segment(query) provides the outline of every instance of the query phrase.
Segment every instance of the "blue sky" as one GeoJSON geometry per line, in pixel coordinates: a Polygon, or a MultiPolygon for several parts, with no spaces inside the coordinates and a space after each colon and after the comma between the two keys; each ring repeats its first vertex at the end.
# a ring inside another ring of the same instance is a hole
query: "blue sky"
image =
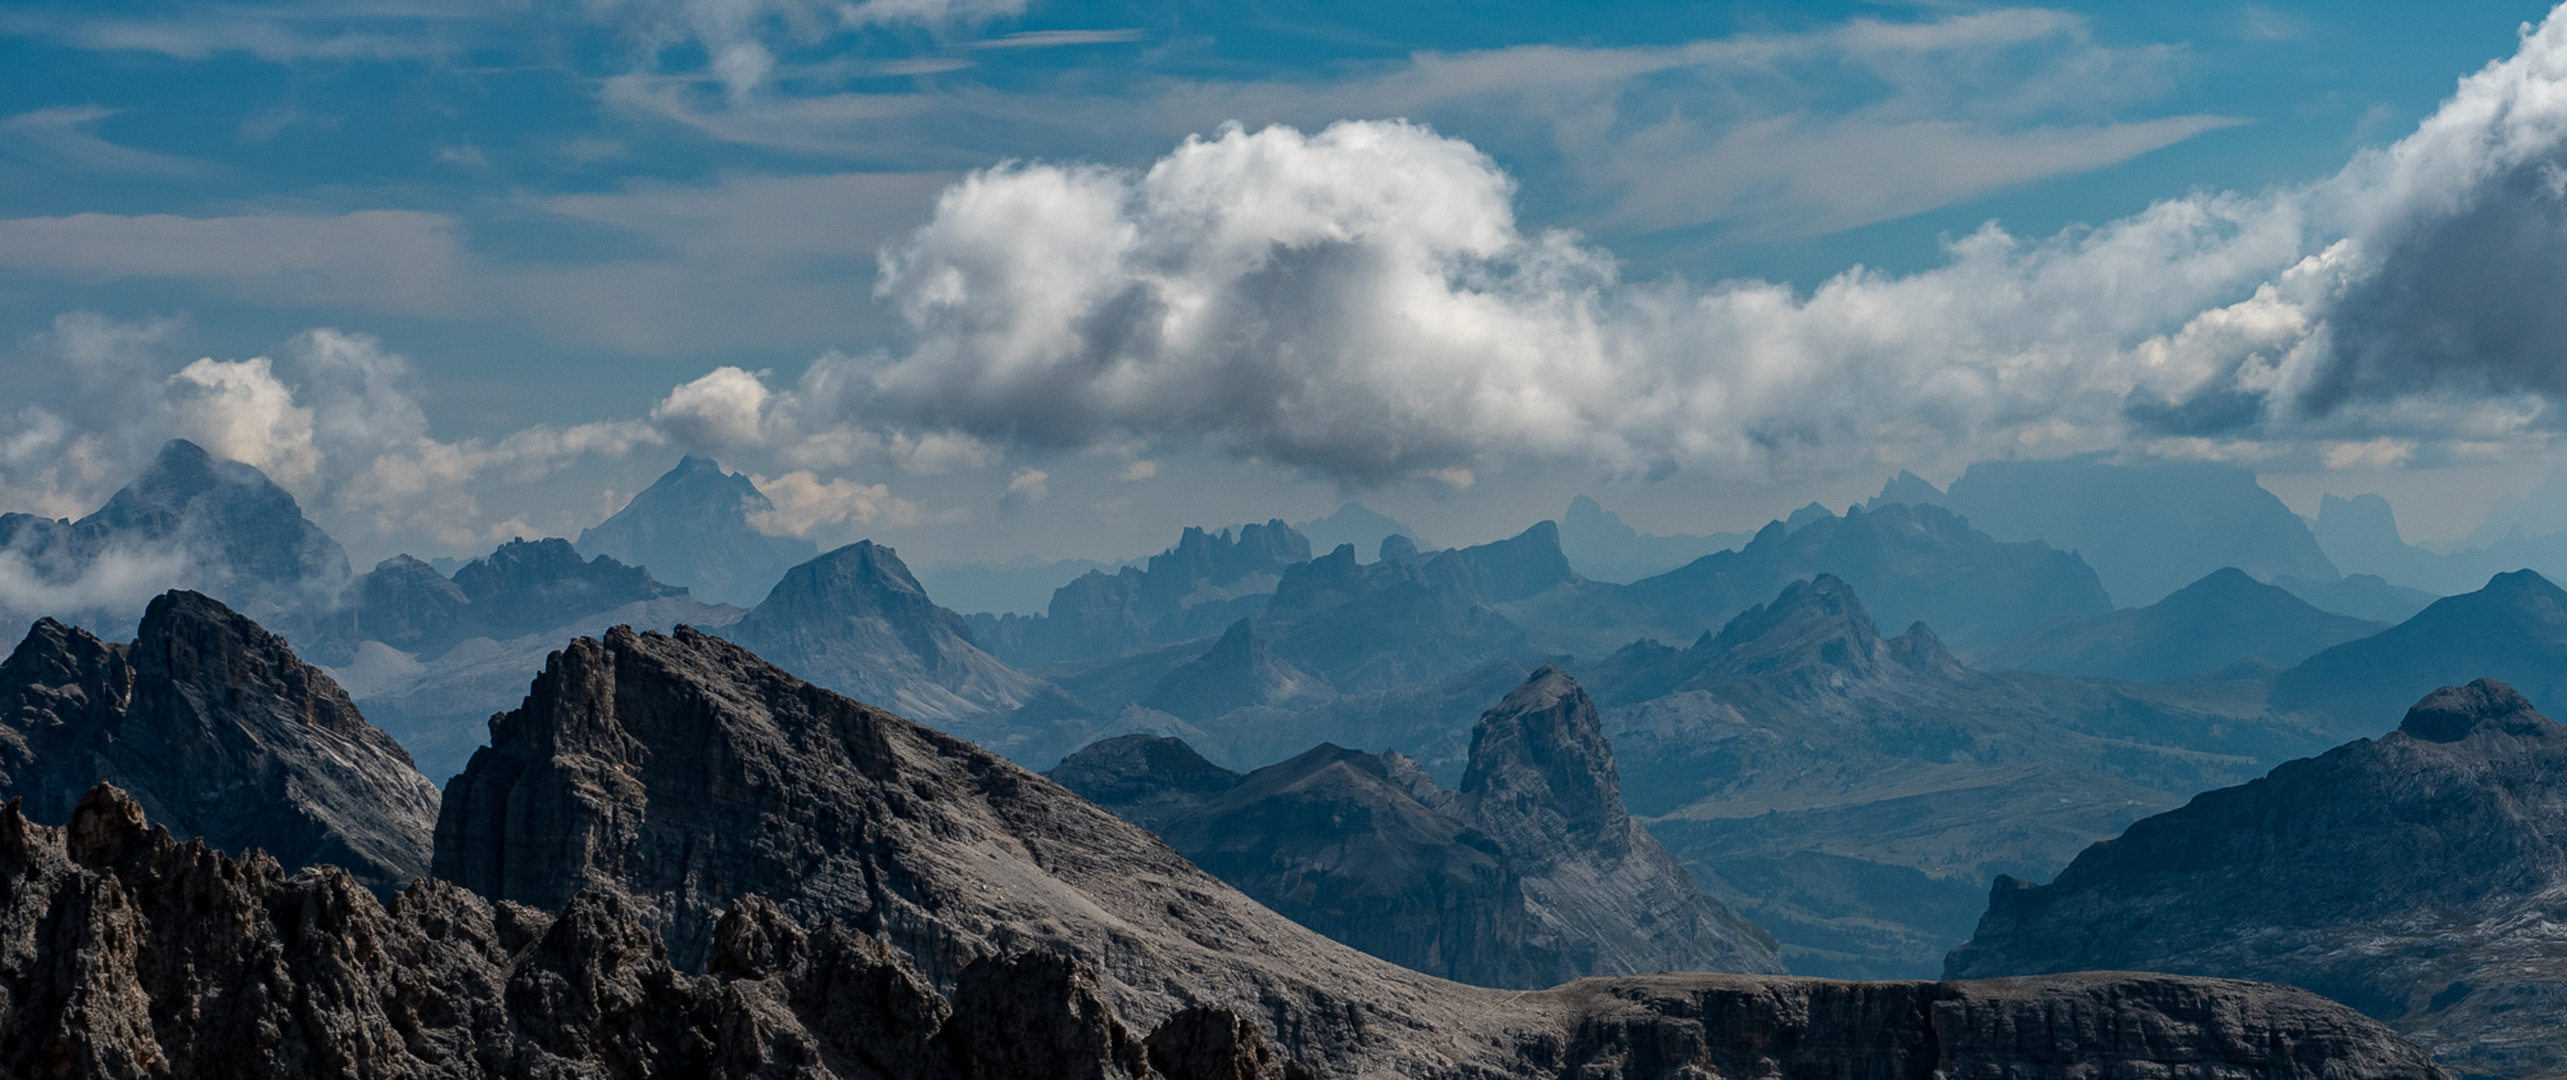
{"type": "Polygon", "coordinates": [[[946,558],[1134,554],[1186,523],[1315,515],[1349,494],[1395,508],[1440,540],[1505,533],[1588,489],[1656,528],[1741,527],[1816,497],[1842,503],[1902,466],[1945,477],[1972,457],[2101,449],[2253,462],[2291,499],[2377,487],[2416,517],[2459,518],[2548,471],[2548,382],[2521,362],[2355,357],[2294,377],[2279,328],[2167,377],[2163,358],[2253,318],[2353,325],[2292,290],[2338,237],[2396,249],[2373,194],[2406,189],[2345,171],[2411,136],[2470,72],[2515,55],[2540,3],[1967,6],[1963,4],[1080,4],[1018,0],[603,0],[589,3],[61,4],[20,2],[0,15],[0,371],[26,404],[0,423],[0,491],[9,507],[74,513],[168,434],[210,432],[269,462],[360,553],[472,551],[513,530],[574,533],[689,448],[792,485],[815,539],[883,535],[946,558]],[[1931,371],[1859,321],[1941,287],[2034,297],[1949,333],[1944,353],[2005,341],[1976,367],[1931,371]],[[2167,253],[2056,255],[2058,281],[2121,273],[2171,284],[2141,300],[2098,285],[2042,301],[2041,244],[2077,246],[2173,203],[2207,208],[2167,253]],[[1039,291],[1025,275],[1109,251],[1066,225],[1077,199],[1120,201],[1122,292],[1039,291]],[[1280,177],[1327,221],[1219,218],[1257,235],[1245,249],[1212,244],[1201,199],[1242,199],[1280,177]],[[1488,396],[1438,398],[1479,361],[1435,350],[1475,338],[1548,350],[1490,367],[1488,396]],[[1175,346],[1168,317],[1098,330],[1142,295],[1162,313],[1201,300],[1212,336],[1175,346]],[[1877,288],[1821,304],[1827,282],[1860,265],[1877,288]],[[938,198],[993,167],[982,210],[938,198]],[[1413,251],[1439,291],[1401,309],[1413,251]],[[1752,309],[1804,301],[1788,327],[1752,324],[1752,309]],[[1356,334],[1348,313],[1436,332],[1356,334]],[[1993,222],[2016,253],[1961,250],[1993,222]],[[2073,328],[2034,328],[2048,304],[2080,309],[2073,328]],[[1830,405],[1888,370],[1878,402],[1830,405]],[[1329,141],[1332,123],[1413,121],[1329,141]],[[1625,401],[1590,391],[1597,380],[1654,388],[1625,401]],[[1006,359],[1038,331],[1067,343],[1006,359]],[[1342,216],[1373,198],[1398,222],[1342,216]],[[1728,281],[1789,286],[1740,301],[1728,281]],[[945,277],[980,291],[940,301],[945,277]],[[1278,123],[1300,141],[1252,141],[1278,123]]]}

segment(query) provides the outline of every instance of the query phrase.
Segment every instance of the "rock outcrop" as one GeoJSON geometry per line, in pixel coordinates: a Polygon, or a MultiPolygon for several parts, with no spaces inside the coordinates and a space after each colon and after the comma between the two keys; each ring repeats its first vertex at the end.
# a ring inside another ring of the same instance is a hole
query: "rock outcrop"
{"type": "Polygon", "coordinates": [[[427,871],[438,793],[389,735],[369,724],[330,677],[299,659],[284,640],[202,594],[172,591],[151,602],[130,645],[105,643],[86,631],[41,619],[0,668],[0,797],[23,800],[23,812],[39,822],[67,822],[81,793],[101,782],[117,784],[164,825],[225,851],[265,850],[289,869],[334,863],[377,891],[396,888],[427,871]]]}
{"type": "Polygon", "coordinates": [[[1701,892],[1665,849],[1631,817],[1622,800],[1618,769],[1592,700],[1565,674],[1547,664],[1482,717],[1475,729],[1468,768],[1451,804],[1457,817],[1496,841],[1522,877],[1526,902],[1542,914],[1546,932],[1533,942],[1560,956],[1563,973],[1617,974],[1667,970],[1781,971],[1772,937],[1701,892]]]}
{"type": "Polygon", "coordinates": [[[1007,710],[1057,694],[1040,680],[1013,669],[978,647],[962,617],[933,603],[891,548],[860,540],[791,569],[759,605],[723,633],[813,683],[935,723],[1007,710]]]}
{"type": "Polygon", "coordinates": [[[2417,1038],[2457,1071],[2498,1076],[2550,1076],[2567,1068],[2567,1048],[2555,1035],[2567,1018],[2567,942],[2554,919],[2567,898],[2567,732],[2502,683],[2483,680],[2433,692],[2412,708],[2397,731],[2279,766],[2263,779],[2207,793],[2089,849],[2047,886],[2000,877],[1975,937],[1946,962],[1951,978],[2108,968],[2219,975],[2296,984],[2347,1003],[2417,1038]]]}
{"type": "Polygon", "coordinates": [[[583,554],[610,556],[626,564],[648,568],[659,580],[687,588],[699,598],[747,606],[762,599],[786,570],[820,554],[814,543],[797,537],[760,531],[776,508],[745,474],[723,472],[718,462],[689,454],[605,521],[580,533],[575,545],[583,554]]]}
{"type": "Polygon", "coordinates": [[[809,931],[757,896],[742,897],[720,917],[703,975],[673,967],[646,909],[611,891],[579,892],[558,913],[487,901],[452,884],[422,879],[381,903],[333,866],[289,874],[263,856],[237,860],[149,825],[138,802],[104,785],[81,798],[67,827],[36,825],[14,803],[0,811],[0,1051],[0,1070],[14,1076],[217,1078],[660,1076],[874,1080],[1140,1080],[1288,1076],[1256,1027],[1217,1007],[1184,1011],[1145,1038],[1104,1005],[1093,970],[1055,954],[989,957],[965,969],[951,1003],[880,941],[829,923],[809,931]]]}

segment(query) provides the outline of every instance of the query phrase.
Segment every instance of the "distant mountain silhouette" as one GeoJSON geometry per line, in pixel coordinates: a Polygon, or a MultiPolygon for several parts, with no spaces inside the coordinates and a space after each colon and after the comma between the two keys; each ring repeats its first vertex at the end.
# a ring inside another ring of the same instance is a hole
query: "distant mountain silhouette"
{"type": "Polygon", "coordinates": [[[973,634],[994,654],[1017,666],[1118,656],[1142,647],[1187,641],[1216,634],[1237,619],[1261,613],[1286,568],[1309,560],[1309,544],[1300,534],[1279,520],[1213,533],[1189,526],[1175,545],[1138,568],[1127,567],[1113,574],[1093,570],[1057,590],[1043,616],[977,614],[970,621],[973,634]]]}
{"type": "Polygon", "coordinates": [[[2082,847],[2208,786],[2241,780],[2267,764],[2323,744],[2295,721],[2265,718],[2254,695],[2017,672],[1981,673],[1962,667],[1924,623],[1884,639],[1847,582],[1825,575],[1795,583],[1684,649],[1645,640],[1581,667],[1580,675],[1605,707],[1626,798],[1676,854],[1705,873],[1715,894],[1783,939],[1796,972],[1854,977],[1922,974],[1969,931],[1981,885],[1992,874],[2061,867],[2082,847]]]}
{"type": "MultiPolygon", "coordinates": [[[[1936,502],[1967,518],[1973,526],[2000,540],[2039,540],[2080,555],[2092,567],[2117,604],[2147,606],[2222,566],[2237,567],[2262,580],[2285,576],[2332,580],[2340,576],[2304,523],[2242,467],[2208,462],[2123,467],[2091,455],[2042,461],[1991,461],[1972,464],[1936,502]]],[[[1912,501],[1931,487],[1909,476],[1885,487],[1912,501]]]]}
{"type": "Polygon", "coordinates": [[[2408,619],[2438,598],[2441,594],[2394,584],[2374,573],[2349,573],[2342,578],[2330,581],[2302,577],[2278,576],[2270,582],[2323,611],[2369,621],[2393,624],[2408,619]]]}
{"type": "Polygon", "coordinates": [[[1716,626],[1780,590],[1789,581],[1823,573],[1843,578],[1861,592],[1894,624],[1923,620],[1964,644],[1988,644],[2014,636],[2052,618],[2099,615],[2112,607],[2095,574],[2076,555],[2036,542],[1999,543],[1941,506],[1889,505],[1808,519],[1797,529],[1780,522],[1768,524],[1742,549],[1713,554],[1676,570],[1624,586],[1619,595],[1628,602],[1705,626],[1716,626]]]}
{"type": "Polygon", "coordinates": [[[1416,531],[1402,522],[1369,509],[1359,502],[1347,502],[1329,515],[1293,526],[1305,538],[1311,552],[1326,552],[1342,544],[1350,544],[1362,552],[1377,551],[1385,539],[1395,536],[1403,537],[1414,546],[1424,546],[1416,531]]]}
{"type": "Polygon", "coordinates": [[[1560,547],[1557,525],[1545,520],[1506,541],[1360,563],[1349,545],[1286,571],[1266,612],[1278,655],[1325,680],[1339,692],[1359,692],[1441,680],[1497,657],[1519,655],[1529,646],[1522,628],[1497,609],[1579,581],[1560,547]]]}
{"type": "Polygon", "coordinates": [[[1328,744],[1243,776],[1212,767],[1178,740],[1135,735],[1097,744],[1064,761],[1048,775],[1137,823],[1146,823],[1189,859],[1298,922],[1405,967],[1484,985],[1535,989],[1584,975],[1666,970],[1779,970],[1770,938],[1705,896],[1621,806],[1613,759],[1592,704],[1567,676],[1546,665],[1483,715],[1474,729],[1469,767],[1458,789],[1445,792],[1404,756],[1368,754],[1328,744]]]}
{"type": "Polygon", "coordinates": [[[2496,575],[2480,590],[2439,600],[2409,620],[2376,635],[2325,650],[2275,677],[2270,701],[2277,711],[2306,713],[2320,718],[2337,738],[2365,734],[2408,703],[2438,687],[2482,677],[2503,680],[2537,702],[2567,700],[2567,594],[2534,571],[2524,570],[2496,575]]]}
{"type": "Polygon", "coordinates": [[[1228,629],[1209,651],[1160,678],[1143,704],[1185,719],[1203,719],[1219,716],[1242,707],[1275,705],[1325,691],[1310,678],[1276,656],[1251,620],[1243,618],[1228,629]]]}
{"type": "Polygon", "coordinates": [[[1592,497],[1581,495],[1574,497],[1559,522],[1563,548],[1579,575],[1596,580],[1623,583],[1662,573],[1712,553],[1740,547],[1753,538],[1750,534],[1726,532],[1703,535],[1656,535],[1639,533],[1614,512],[1605,510],[1592,497]]]}
{"type": "Polygon", "coordinates": [[[648,568],[659,581],[688,588],[697,598],[746,606],[758,603],[786,569],[818,555],[818,547],[806,539],[760,531],[758,519],[775,511],[772,502],[742,473],[725,473],[713,459],[689,455],[602,523],[582,531],[575,545],[583,554],[611,556],[624,564],[648,568]]]}
{"type": "Polygon", "coordinates": [[[1989,670],[2023,670],[2065,675],[2092,675],[2146,682],[2164,682],[2255,661],[2278,669],[2296,664],[2322,649],[2384,631],[2388,624],[2329,614],[2276,586],[2260,583],[2236,568],[2223,568],[2147,607],[2123,609],[2084,619],[2055,621],[1972,656],[1973,665],[1989,670]]]}
{"type": "Polygon", "coordinates": [[[891,548],[860,540],[788,570],[765,600],[720,633],[812,683],[934,723],[1016,708],[1055,691],[1038,679],[1013,669],[976,646],[963,617],[933,603],[891,548]]]}
{"type": "Polygon", "coordinates": [[[2502,683],[2484,679],[2426,694],[2393,732],[2279,766],[2262,779],[2200,795],[2184,807],[2137,822],[2118,838],[2096,843],[2047,885],[2000,877],[1975,937],[1948,958],[1947,978],[1973,978],[2101,969],[2207,974],[2297,984],[2353,1006],[2418,1039],[2460,1075],[2553,1076],[2567,1068],[2567,1047],[2555,1036],[2567,1019],[2567,976],[2558,969],[2555,912],[2567,898],[2567,732],[2502,683]]]}
{"type": "Polygon", "coordinates": [[[95,512],[74,522],[19,513],[0,514],[0,552],[22,563],[41,595],[13,597],[0,592],[0,615],[15,621],[46,615],[81,623],[112,637],[128,634],[149,598],[173,586],[201,591],[297,637],[309,637],[351,578],[341,545],[303,515],[294,497],[253,466],[215,458],[193,442],[175,438],[162,447],[152,464],[95,512]]]}

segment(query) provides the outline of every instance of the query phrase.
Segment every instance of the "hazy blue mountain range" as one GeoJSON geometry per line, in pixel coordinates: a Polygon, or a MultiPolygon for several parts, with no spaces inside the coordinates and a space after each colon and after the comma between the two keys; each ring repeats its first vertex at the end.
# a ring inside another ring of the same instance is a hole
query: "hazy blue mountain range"
{"type": "Polygon", "coordinates": [[[1781,937],[1795,972],[1876,977],[1931,968],[1968,930],[1984,882],[2017,866],[2055,870],[2089,843],[2204,788],[2241,779],[2322,742],[2303,722],[2263,715],[2260,696],[2223,687],[2168,687],[2021,672],[1981,673],[1960,665],[1924,623],[1883,638],[1852,587],[1834,576],[1795,583],[1684,649],[1644,641],[1575,668],[1603,706],[1630,807],[1727,902],[1781,937]]]}
{"type": "Polygon", "coordinates": [[[2242,467],[2210,463],[2172,463],[2140,467],[2117,465],[2092,455],[2043,461],[1994,461],[1974,463],[1942,494],[1911,473],[1892,479],[1874,502],[1934,502],[1966,518],[1973,527],[2001,540],[2039,540],[2080,555],[2120,606],[2145,606],[2221,567],[2237,567],[2265,582],[2284,577],[2331,581],[2341,576],[2304,523],[2242,467]]]}
{"type": "Polygon", "coordinates": [[[1030,556],[999,563],[942,563],[911,568],[921,585],[947,607],[965,613],[1037,615],[1044,613],[1055,591],[1091,571],[1112,575],[1124,568],[1143,566],[1145,558],[1108,562],[1089,559],[1046,560],[1030,556]]]}
{"type": "Polygon", "coordinates": [[[2567,699],[2567,593],[2532,570],[2495,575],[2480,590],[2440,599],[2409,620],[2376,635],[2327,649],[2273,678],[2271,707],[2321,717],[2339,739],[2367,734],[2378,721],[2437,688],[2483,677],[2506,681],[2536,703],[2567,699]]]}
{"type": "Polygon", "coordinates": [[[686,588],[699,599],[745,606],[759,602],[786,570],[820,553],[810,540],[760,529],[762,521],[772,528],[773,503],[744,474],[723,472],[713,459],[689,455],[602,523],[582,531],[574,545],[584,554],[610,556],[627,565],[648,567],[659,581],[686,588]]]}
{"type": "Polygon", "coordinates": [[[1623,583],[1663,573],[1712,553],[1742,546],[1752,539],[1752,534],[1724,532],[1705,535],[1657,535],[1640,533],[1614,512],[1606,510],[1590,496],[1575,496],[1559,521],[1563,549],[1579,575],[1599,581],[1623,583]]]}
{"type": "Polygon", "coordinates": [[[1310,559],[1309,542],[1280,520],[1212,533],[1189,527],[1174,545],[1137,568],[1127,566],[1113,574],[1092,570],[1056,590],[1044,615],[975,614],[970,621],[973,634],[990,652],[1018,666],[1116,656],[1142,646],[1178,642],[1217,633],[1238,618],[1259,613],[1286,569],[1310,559]]]}
{"type": "Polygon", "coordinates": [[[1021,707],[1032,700],[1058,695],[1041,680],[1018,671],[978,648],[963,617],[933,603],[893,550],[862,540],[790,569],[762,602],[720,632],[819,685],[938,724],[1021,707]]]}
{"type": "Polygon", "coordinates": [[[2492,535],[2474,533],[2443,553],[2406,543],[2387,500],[2366,493],[2348,498],[2324,495],[2314,532],[2334,562],[2349,572],[2364,572],[2434,595],[2446,595],[2471,590],[2492,575],[2515,569],[2532,568],[2552,577],[2567,576],[2567,532],[2531,533],[2520,522],[2492,535]]]}
{"type": "Polygon", "coordinates": [[[2299,984],[2387,1021],[2468,1075],[2551,1076],[2566,1067],[2567,957],[2553,914],[2567,898],[2567,733],[2502,682],[2482,680],[2424,695],[2395,731],[2281,765],[2259,780],[2206,793],[2088,849],[2047,885],[2000,877],[1973,939],[1948,958],[1946,977],[1969,978],[2099,969],[2205,973],[2299,984]]]}
{"type": "Polygon", "coordinates": [[[2282,588],[2258,582],[2239,569],[2223,568],[2145,608],[2125,608],[2103,615],[2050,621],[2016,638],[1970,654],[1972,666],[1994,671],[2021,670],[2067,675],[2091,675],[2155,683],[2221,671],[2243,663],[2278,669],[2297,663],[2326,648],[2381,632],[2388,624],[2324,612],[2282,588]]]}
{"type": "Polygon", "coordinates": [[[1707,630],[1772,597],[1789,582],[1825,572],[1846,580],[1894,626],[1922,620],[1964,646],[1999,642],[2053,618],[2101,615],[2112,607],[2095,571],[2076,555],[2037,541],[1999,542],[1950,511],[1935,505],[1884,504],[1836,516],[1822,510],[1795,528],[1782,521],[1766,525],[1744,548],[1712,554],[1678,569],[1624,586],[1618,595],[1628,602],[1707,630]]]}

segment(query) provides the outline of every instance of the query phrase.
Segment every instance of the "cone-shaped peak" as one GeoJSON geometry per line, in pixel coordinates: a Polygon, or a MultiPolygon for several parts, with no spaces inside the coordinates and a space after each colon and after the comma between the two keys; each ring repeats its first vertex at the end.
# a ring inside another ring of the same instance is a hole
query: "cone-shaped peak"
{"type": "Polygon", "coordinates": [[[2462,687],[2443,687],[2426,696],[2408,711],[2398,730],[2414,738],[2437,742],[2457,742],[2482,732],[2497,731],[2518,735],[2540,734],[2556,725],[2536,710],[2528,699],[2503,682],[2482,678],[2462,687]]]}

